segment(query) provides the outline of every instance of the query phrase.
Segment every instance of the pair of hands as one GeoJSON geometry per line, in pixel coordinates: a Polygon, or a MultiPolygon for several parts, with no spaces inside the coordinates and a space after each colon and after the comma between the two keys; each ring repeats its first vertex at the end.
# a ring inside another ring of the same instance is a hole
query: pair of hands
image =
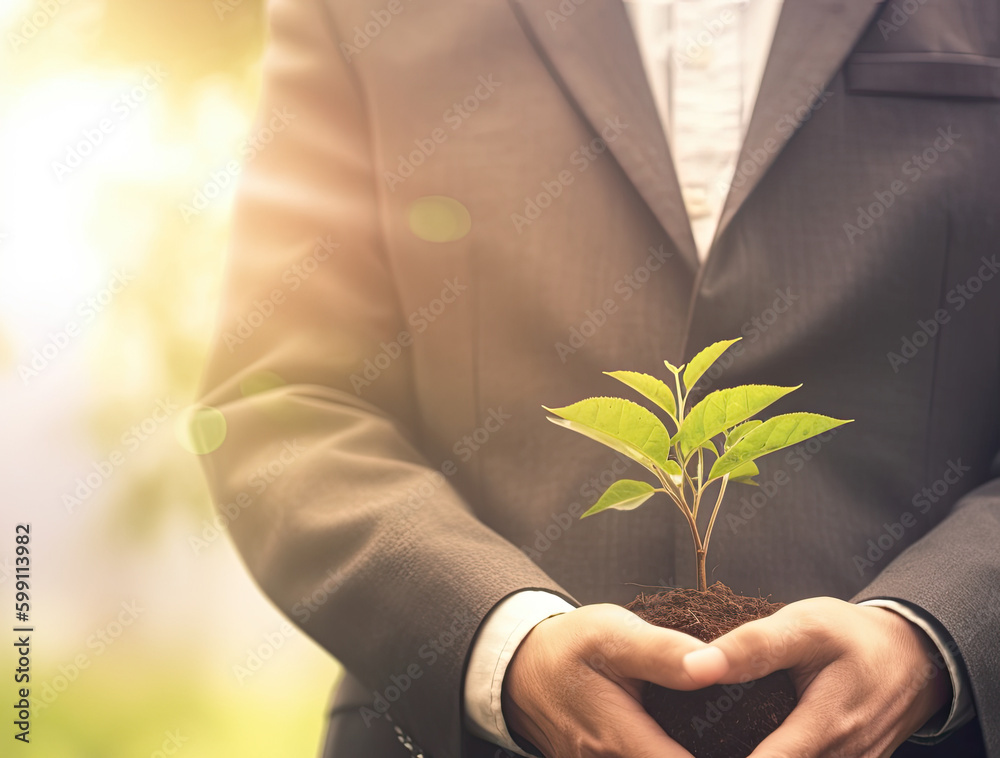
{"type": "Polygon", "coordinates": [[[787,720],[757,747],[750,758],[886,757],[952,698],[948,672],[933,663],[937,648],[921,630],[889,609],[851,604],[831,598],[813,598],[788,605],[769,617],[745,624],[708,645],[686,634],[652,626],[625,609],[611,604],[590,605],[544,620],[530,632],[518,648],[504,678],[503,708],[508,728],[534,743],[547,758],[625,757],[630,758],[692,758],[689,753],[668,737],[642,707],[641,694],[645,681],[680,690],[698,689],[712,684],[745,682],[781,669],[789,669],[799,695],[799,703],[787,720]]]}

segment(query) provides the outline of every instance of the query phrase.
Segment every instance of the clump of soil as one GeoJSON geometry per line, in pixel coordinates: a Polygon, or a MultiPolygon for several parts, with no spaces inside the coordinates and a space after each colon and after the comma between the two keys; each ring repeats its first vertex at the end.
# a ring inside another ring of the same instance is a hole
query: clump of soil
{"type": "MultiPolygon", "coordinates": [[[[791,713],[797,701],[796,690],[787,672],[777,671],[763,678],[740,684],[716,685],[696,691],[676,691],[648,683],[644,696],[644,707],[665,731],[696,758],[744,758],[791,713]]],[[[626,607],[651,624],[687,633],[705,642],[709,642],[744,623],[771,615],[784,605],[759,598],[738,596],[718,581],[704,592],[687,589],[674,589],[649,596],[642,594],[626,607]]]]}

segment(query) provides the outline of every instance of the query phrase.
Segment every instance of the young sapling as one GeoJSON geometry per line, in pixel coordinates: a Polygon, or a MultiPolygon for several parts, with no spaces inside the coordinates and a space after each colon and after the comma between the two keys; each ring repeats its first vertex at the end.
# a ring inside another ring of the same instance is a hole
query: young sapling
{"type": "Polygon", "coordinates": [[[596,440],[641,464],[655,476],[659,486],[631,479],[616,480],[581,518],[585,518],[608,509],[633,510],[659,492],[668,496],[688,523],[694,547],[698,591],[707,590],[706,557],[714,526],[729,483],[756,485],[754,477],[760,473],[755,461],[766,455],[797,444],[849,422],[814,413],[796,412],[774,416],[764,422],[753,417],[800,386],[747,385],[713,391],[692,407],[687,408],[691,390],[721,355],[741,338],[715,342],[697,354],[688,364],[676,367],[667,361],[663,362],[673,376],[672,386],[648,374],[629,371],[605,372],[656,405],[671,424],[673,435],[657,415],[636,402],[614,397],[592,397],[562,408],[544,408],[555,415],[550,421],[596,440]],[[698,514],[705,502],[712,502],[711,515],[703,534],[698,527],[698,514]],[[717,483],[713,503],[709,491],[717,483]]]}

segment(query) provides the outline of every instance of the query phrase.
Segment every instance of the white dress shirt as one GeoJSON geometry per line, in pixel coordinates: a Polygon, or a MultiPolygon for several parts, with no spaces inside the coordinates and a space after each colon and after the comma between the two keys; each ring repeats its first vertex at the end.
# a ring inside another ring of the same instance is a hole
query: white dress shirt
{"type": "Polygon", "coordinates": [[[721,214],[763,75],[783,0],[629,0],[626,5],[648,80],[673,159],[700,258],[704,260],[711,245],[721,214]]]}
{"type": "MultiPolygon", "coordinates": [[[[700,258],[703,262],[710,249],[716,231],[769,55],[783,0],[626,0],[626,7],[679,180],[700,258]]],[[[464,688],[465,723],[473,733],[516,754],[528,756],[511,738],[500,707],[503,679],[514,652],[531,629],[546,618],[573,610],[573,606],[550,592],[530,590],[516,593],[502,600],[484,620],[472,648],[464,688]]],[[[948,648],[933,619],[916,607],[893,600],[872,600],[865,603],[890,609],[923,629],[938,647],[950,673],[954,695],[952,706],[942,725],[929,724],[914,736],[915,741],[936,742],[974,716],[969,685],[954,654],[948,648]]]]}

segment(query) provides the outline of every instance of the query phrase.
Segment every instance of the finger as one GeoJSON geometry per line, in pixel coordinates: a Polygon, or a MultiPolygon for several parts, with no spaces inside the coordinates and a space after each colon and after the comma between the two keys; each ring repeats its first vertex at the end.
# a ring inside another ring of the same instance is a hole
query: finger
{"type": "Polygon", "coordinates": [[[847,694],[842,679],[827,667],[802,694],[796,707],[780,726],[759,744],[749,758],[773,758],[777,756],[795,756],[799,758],[852,758],[880,756],[888,756],[910,735],[893,728],[894,718],[882,718],[883,711],[858,699],[857,694],[847,694]]]}
{"type": "Polygon", "coordinates": [[[906,716],[912,711],[905,702],[899,703],[899,696],[875,696],[857,681],[857,669],[833,664],[825,667],[809,684],[800,696],[795,708],[778,729],[759,745],[751,758],[770,758],[788,755],[829,758],[888,757],[920,726],[906,722],[906,716]]]}
{"type": "Polygon", "coordinates": [[[821,756],[838,755],[832,748],[836,745],[842,733],[831,731],[836,719],[831,719],[829,700],[824,708],[819,704],[824,698],[817,697],[815,691],[811,692],[807,690],[793,711],[778,728],[764,739],[751,754],[749,758],[772,758],[776,756],[795,756],[799,758],[817,758],[821,756]]]}
{"type": "MultiPolygon", "coordinates": [[[[616,737],[615,744],[622,746],[621,755],[631,758],[694,758],[690,753],[667,735],[652,718],[643,711],[641,717],[637,717],[634,722],[627,725],[631,728],[616,737]]],[[[596,755],[604,755],[607,753],[597,752],[596,755]]]]}
{"type": "MultiPolygon", "coordinates": [[[[616,699],[624,693],[619,692],[616,697],[608,698],[615,701],[614,713],[608,713],[607,722],[615,724],[614,733],[609,738],[602,738],[601,742],[610,744],[620,751],[618,754],[632,758],[693,758],[690,753],[669,737],[639,703],[626,695],[619,704],[616,699]]],[[[594,744],[593,755],[606,755],[607,751],[594,744]]]]}
{"type": "Polygon", "coordinates": [[[621,617],[621,624],[611,624],[607,629],[608,635],[600,649],[599,654],[592,657],[591,664],[596,670],[609,669],[620,677],[651,682],[673,689],[684,690],[699,689],[702,685],[688,674],[682,663],[684,655],[707,648],[706,644],[694,637],[677,631],[658,627],[648,623],[631,613],[621,617]]]}
{"type": "Polygon", "coordinates": [[[837,654],[832,645],[820,643],[831,639],[823,620],[810,609],[788,606],[771,616],[747,623],[718,638],[701,650],[693,650],[685,656],[682,665],[690,680],[702,686],[718,683],[737,683],[759,678],[778,670],[796,667],[819,659],[830,660],[837,654]]]}

